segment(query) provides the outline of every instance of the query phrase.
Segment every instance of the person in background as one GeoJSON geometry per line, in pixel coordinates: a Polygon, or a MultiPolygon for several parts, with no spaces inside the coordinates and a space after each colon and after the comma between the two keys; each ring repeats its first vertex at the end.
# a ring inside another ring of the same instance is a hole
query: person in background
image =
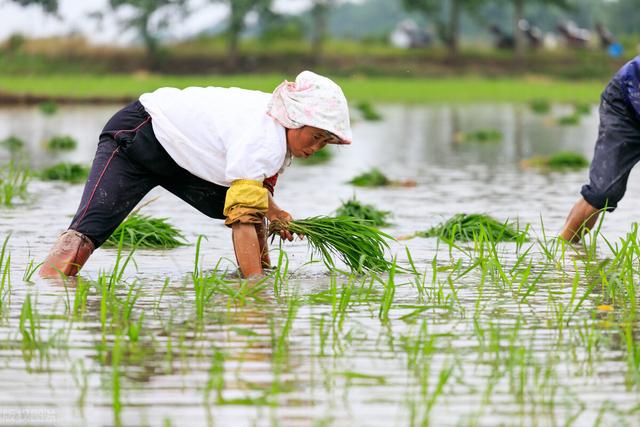
{"type": "MultiPolygon", "coordinates": [[[[39,271],[41,277],[71,276],[77,274],[94,250],[102,245],[146,194],[158,184],[211,218],[222,219],[230,229],[236,257],[242,276],[247,277],[260,275],[269,264],[266,221],[288,221],[293,218],[272,199],[279,174],[291,163],[291,157],[308,157],[329,144],[351,144],[352,137],[347,100],[339,86],[330,79],[305,70],[292,82],[284,81],[271,94],[244,89],[215,87],[163,88],[142,95],[138,100],[116,113],[108,122],[101,133],[92,167],[77,211],[68,229],[59,237],[39,271]]],[[[284,230],[282,237],[292,241],[292,235],[284,230]]]]}
{"type": "Polygon", "coordinates": [[[630,171],[640,159],[640,55],[623,66],[608,84],[601,96],[599,133],[589,174],[589,183],[583,186],[581,192],[582,198],[578,200],[571,210],[560,235],[564,240],[578,242],[584,233],[590,230],[595,224],[601,211],[605,210],[613,212],[624,195],[630,171]]]}

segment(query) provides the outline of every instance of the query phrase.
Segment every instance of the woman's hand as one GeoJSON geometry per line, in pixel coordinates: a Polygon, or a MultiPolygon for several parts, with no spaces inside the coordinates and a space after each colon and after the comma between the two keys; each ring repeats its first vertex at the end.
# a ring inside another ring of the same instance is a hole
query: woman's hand
{"type": "MultiPolygon", "coordinates": [[[[270,205],[270,208],[267,213],[267,219],[271,222],[280,222],[285,224],[294,219],[288,212],[278,208],[273,208],[273,205],[270,205]]],[[[293,241],[293,236],[291,232],[287,230],[280,230],[279,233],[280,237],[289,241],[293,241]]]]}

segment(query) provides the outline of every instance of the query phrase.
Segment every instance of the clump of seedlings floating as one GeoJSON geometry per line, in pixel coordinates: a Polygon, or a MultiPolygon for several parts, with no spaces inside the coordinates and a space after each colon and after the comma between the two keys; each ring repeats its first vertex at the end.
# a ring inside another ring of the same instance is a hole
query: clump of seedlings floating
{"type": "Polygon", "coordinates": [[[495,129],[480,129],[475,131],[467,132],[460,132],[456,133],[455,138],[455,142],[461,143],[468,142],[490,143],[495,142],[500,142],[503,138],[503,134],[499,131],[495,129]]]}
{"type": "Polygon", "coordinates": [[[301,158],[297,160],[300,164],[305,165],[312,165],[323,164],[329,162],[333,158],[333,154],[328,147],[324,147],[307,158],[301,158]]]}
{"type": "Polygon", "coordinates": [[[391,267],[392,263],[385,259],[385,249],[389,248],[388,244],[385,239],[392,239],[392,237],[364,223],[358,219],[350,217],[336,217],[319,216],[300,220],[295,220],[288,222],[275,221],[270,224],[269,231],[271,235],[283,230],[287,230],[294,234],[303,235],[314,252],[320,255],[326,266],[331,269],[335,268],[334,255],[343,261],[349,268],[353,272],[375,271],[379,272],[388,271],[391,267]]]}
{"type": "Polygon", "coordinates": [[[27,196],[27,187],[31,178],[31,174],[28,168],[16,164],[12,162],[0,168],[0,204],[4,206],[9,207],[13,205],[13,201],[15,197],[26,200],[27,196]]]}
{"type": "Polygon", "coordinates": [[[501,222],[488,215],[480,214],[465,214],[461,213],[455,215],[449,219],[425,231],[420,231],[405,237],[403,239],[418,237],[430,238],[435,237],[445,241],[471,242],[478,239],[483,235],[490,241],[514,242],[527,240],[527,234],[526,229],[521,231],[517,225],[509,222],[510,221],[501,222]]]}
{"type": "Polygon", "coordinates": [[[58,106],[55,102],[51,101],[46,101],[39,104],[38,107],[41,113],[45,115],[54,115],[58,110],[58,106]]]}
{"type": "Polygon", "coordinates": [[[77,141],[73,138],[69,136],[57,136],[50,139],[46,144],[46,149],[53,151],[69,151],[75,149],[77,146],[77,141]]]}
{"type": "Polygon", "coordinates": [[[551,104],[549,100],[547,99],[535,99],[530,101],[529,106],[531,110],[532,111],[536,114],[546,114],[550,112],[551,108],[551,104]]]}
{"type": "Polygon", "coordinates": [[[568,151],[559,152],[551,156],[538,156],[522,161],[522,166],[525,168],[534,168],[551,171],[566,171],[583,169],[589,166],[589,161],[582,154],[568,151]]]}
{"type": "Polygon", "coordinates": [[[361,187],[374,187],[395,186],[412,187],[416,185],[416,182],[412,180],[400,181],[391,180],[377,168],[374,168],[357,176],[347,182],[353,185],[361,187]]]}
{"type": "Polygon", "coordinates": [[[367,224],[376,227],[383,227],[391,225],[387,222],[387,218],[391,215],[391,211],[385,211],[379,210],[372,205],[360,203],[354,196],[345,202],[337,209],[336,214],[338,216],[343,216],[350,217],[364,221],[367,224]]]}
{"type": "Polygon", "coordinates": [[[365,101],[363,101],[356,104],[356,107],[360,112],[364,120],[369,121],[378,121],[382,120],[382,116],[378,113],[370,103],[365,101]]]}
{"type": "Polygon", "coordinates": [[[118,247],[121,239],[124,247],[151,248],[167,249],[182,246],[186,244],[183,234],[176,228],[167,222],[165,218],[155,218],[134,212],[123,221],[104,244],[105,247],[118,247]]]}
{"type": "Polygon", "coordinates": [[[13,135],[10,136],[0,141],[0,145],[4,146],[10,150],[18,150],[24,147],[25,144],[23,140],[13,135]]]}
{"type": "Polygon", "coordinates": [[[55,181],[53,180],[63,181],[71,183],[80,183],[87,179],[90,168],[86,165],[63,162],[42,170],[39,175],[40,179],[47,181],[55,181]]]}

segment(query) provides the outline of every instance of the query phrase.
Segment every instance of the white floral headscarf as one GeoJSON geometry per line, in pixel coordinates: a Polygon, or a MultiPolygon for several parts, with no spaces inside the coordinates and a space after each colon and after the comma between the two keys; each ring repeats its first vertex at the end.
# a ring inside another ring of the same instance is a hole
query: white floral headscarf
{"type": "Polygon", "coordinates": [[[267,113],[286,128],[295,129],[304,126],[311,126],[331,132],[340,138],[342,144],[350,144],[352,140],[349,112],[347,101],[340,87],[329,79],[309,71],[303,71],[296,78],[295,82],[285,81],[274,90],[267,113]]]}

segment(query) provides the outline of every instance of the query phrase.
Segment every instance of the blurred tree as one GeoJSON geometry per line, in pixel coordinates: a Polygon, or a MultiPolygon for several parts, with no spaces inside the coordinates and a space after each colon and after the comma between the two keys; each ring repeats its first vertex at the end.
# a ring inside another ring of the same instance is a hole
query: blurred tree
{"type": "Polygon", "coordinates": [[[51,13],[56,13],[58,9],[58,0],[11,0],[23,6],[38,5],[42,7],[46,12],[51,13]]]}
{"type": "Polygon", "coordinates": [[[216,3],[225,3],[229,8],[229,21],[227,31],[228,42],[227,53],[227,65],[232,70],[237,67],[239,56],[239,50],[238,46],[240,36],[246,25],[246,17],[251,12],[255,12],[261,15],[266,13],[270,13],[272,0],[211,0],[216,3]]]}
{"type": "Polygon", "coordinates": [[[327,32],[328,17],[330,10],[335,4],[335,0],[312,0],[311,14],[313,22],[313,30],[311,40],[311,45],[313,60],[314,64],[321,64],[323,57],[323,47],[327,32]]]}
{"type": "Polygon", "coordinates": [[[460,22],[463,11],[476,12],[478,8],[489,0],[402,0],[404,5],[407,10],[421,13],[425,18],[433,23],[440,39],[444,42],[447,47],[450,54],[454,55],[458,54],[460,34],[460,22]]]}
{"type": "Polygon", "coordinates": [[[158,12],[162,9],[169,13],[169,7],[183,8],[186,4],[186,0],[109,0],[110,7],[115,11],[121,8],[128,7],[133,11],[132,16],[123,19],[123,26],[127,29],[133,29],[137,31],[143,42],[146,50],[148,59],[152,65],[157,65],[159,58],[159,52],[158,31],[168,26],[170,15],[167,13],[158,20],[154,22],[151,18],[156,18],[158,12]]]}

